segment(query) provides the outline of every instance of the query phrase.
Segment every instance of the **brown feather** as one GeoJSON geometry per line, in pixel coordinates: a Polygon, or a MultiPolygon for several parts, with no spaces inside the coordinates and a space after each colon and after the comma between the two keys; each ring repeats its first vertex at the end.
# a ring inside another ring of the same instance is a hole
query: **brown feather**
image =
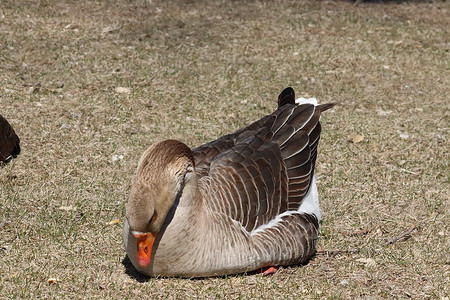
{"type": "Polygon", "coordinates": [[[295,94],[294,90],[290,87],[288,87],[281,92],[278,98],[278,107],[280,107],[286,104],[295,104],[295,94]]]}

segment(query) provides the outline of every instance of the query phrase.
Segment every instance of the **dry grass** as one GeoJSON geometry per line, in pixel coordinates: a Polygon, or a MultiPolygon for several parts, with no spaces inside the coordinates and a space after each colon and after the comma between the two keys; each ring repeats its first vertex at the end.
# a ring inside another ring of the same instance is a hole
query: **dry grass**
{"type": "Polygon", "coordinates": [[[0,11],[0,111],[12,123],[22,140],[23,152],[17,160],[0,170],[0,298],[99,298],[134,299],[143,295],[149,298],[322,298],[363,299],[384,298],[449,299],[449,146],[450,38],[450,6],[447,2],[424,3],[373,3],[274,1],[81,1],[22,1],[2,0],[0,11]],[[273,110],[278,92],[290,84],[300,96],[315,96],[322,102],[335,101],[341,104],[323,117],[323,132],[317,169],[324,216],[317,256],[306,265],[281,269],[276,275],[266,278],[254,275],[196,280],[154,279],[138,276],[127,263],[121,242],[121,224],[107,225],[110,220],[123,219],[131,181],[139,156],[152,142],[173,137],[195,146],[232,131],[273,110]],[[350,143],[347,137],[353,134],[365,135],[360,143],[350,143]],[[117,93],[116,87],[130,88],[130,93],[117,93]],[[112,161],[113,155],[123,155],[123,160],[112,161]],[[388,244],[407,230],[408,234],[388,244]],[[55,278],[57,283],[49,284],[48,278],[55,278]]]}

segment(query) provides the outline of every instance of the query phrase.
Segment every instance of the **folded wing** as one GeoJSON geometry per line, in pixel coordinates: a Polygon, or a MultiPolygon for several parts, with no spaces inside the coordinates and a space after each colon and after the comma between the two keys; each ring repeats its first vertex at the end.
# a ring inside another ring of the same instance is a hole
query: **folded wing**
{"type": "Polygon", "coordinates": [[[286,88],[280,95],[278,101],[279,107],[274,113],[270,114],[242,129],[212,142],[199,147],[193,150],[197,173],[201,176],[200,181],[209,187],[207,192],[211,194],[209,198],[214,199],[210,204],[213,209],[230,217],[241,224],[249,232],[254,230],[263,225],[267,224],[278,216],[288,211],[297,211],[311,184],[317,152],[317,148],[321,129],[319,121],[321,112],[333,106],[334,104],[319,105],[307,104],[296,105],[294,91],[290,88],[286,88]]]}

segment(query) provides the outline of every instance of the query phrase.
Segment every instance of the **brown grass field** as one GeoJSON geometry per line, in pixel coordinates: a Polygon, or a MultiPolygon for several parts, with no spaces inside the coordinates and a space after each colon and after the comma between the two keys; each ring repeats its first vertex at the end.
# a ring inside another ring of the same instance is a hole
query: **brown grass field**
{"type": "Polygon", "coordinates": [[[446,2],[374,2],[364,3],[321,1],[93,1],[24,1],[2,0],[0,7],[0,113],[8,119],[21,138],[22,154],[0,170],[0,299],[156,299],[202,298],[207,299],[383,299],[402,298],[448,300],[450,296],[449,211],[450,3],[446,2]],[[322,116],[323,129],[317,164],[318,181],[323,217],[317,255],[306,265],[281,268],[274,276],[264,277],[257,274],[202,279],[148,278],[137,274],[127,260],[122,245],[121,231],[132,178],[140,155],[153,142],[169,138],[178,139],[194,147],[237,129],[275,109],[277,96],[286,86],[292,86],[300,97],[315,97],[322,103],[333,101],[340,104],[322,116]]]}

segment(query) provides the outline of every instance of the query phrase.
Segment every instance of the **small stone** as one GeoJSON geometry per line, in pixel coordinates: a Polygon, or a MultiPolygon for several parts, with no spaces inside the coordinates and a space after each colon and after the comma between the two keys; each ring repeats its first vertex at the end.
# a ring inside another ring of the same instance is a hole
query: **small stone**
{"type": "Polygon", "coordinates": [[[56,284],[60,281],[56,278],[49,278],[48,280],[48,284],[51,285],[56,284]]]}
{"type": "Polygon", "coordinates": [[[74,207],[70,205],[68,206],[61,206],[60,205],[59,210],[66,211],[76,211],[76,207],[74,207]]]}
{"type": "Polygon", "coordinates": [[[317,272],[328,272],[333,270],[325,263],[323,261],[317,269],[317,272]]]}
{"type": "Polygon", "coordinates": [[[346,286],[344,285],[349,285],[349,282],[345,279],[344,279],[340,281],[340,284],[346,286]]]}
{"type": "Polygon", "coordinates": [[[354,144],[359,143],[364,140],[364,135],[362,134],[351,134],[348,138],[350,142],[354,143],[356,143],[354,144]]]}
{"type": "Polygon", "coordinates": [[[114,90],[118,93],[123,94],[129,94],[131,93],[131,89],[124,87],[118,87],[114,90]]]}
{"type": "Polygon", "coordinates": [[[376,266],[376,263],[374,259],[370,258],[360,258],[355,261],[359,262],[364,263],[366,267],[372,267],[376,266]]]}
{"type": "Polygon", "coordinates": [[[391,111],[385,111],[379,108],[376,110],[376,111],[379,116],[386,116],[391,114],[393,112],[391,111]]]}
{"type": "Polygon", "coordinates": [[[115,162],[119,160],[121,160],[125,157],[122,155],[113,155],[112,157],[112,161],[115,162]]]}
{"type": "Polygon", "coordinates": [[[409,134],[405,133],[400,133],[399,136],[400,138],[405,140],[409,138],[409,134]]]}

